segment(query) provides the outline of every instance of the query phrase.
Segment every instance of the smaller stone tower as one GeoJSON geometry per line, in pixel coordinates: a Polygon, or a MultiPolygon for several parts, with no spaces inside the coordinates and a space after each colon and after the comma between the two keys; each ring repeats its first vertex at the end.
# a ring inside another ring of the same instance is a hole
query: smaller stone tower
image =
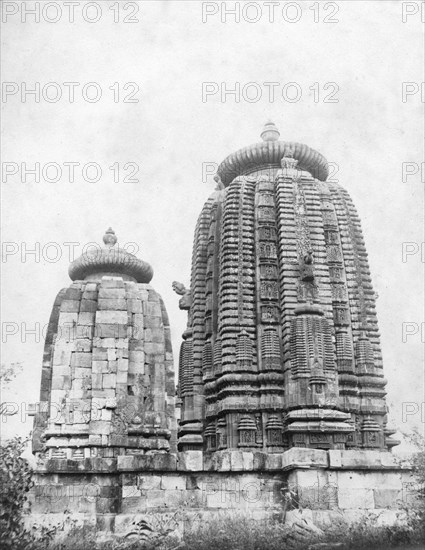
{"type": "Polygon", "coordinates": [[[175,395],[173,362],[168,318],[162,299],[149,284],[154,274],[151,266],[118,246],[116,234],[109,228],[103,239],[105,247],[92,250],[84,254],[70,265],[69,274],[73,282],[69,288],[60,291],[54,303],[46,337],[43,362],[39,411],[36,415],[32,451],[41,458],[72,461],[93,458],[113,458],[118,456],[174,452],[176,447],[175,395]]]}

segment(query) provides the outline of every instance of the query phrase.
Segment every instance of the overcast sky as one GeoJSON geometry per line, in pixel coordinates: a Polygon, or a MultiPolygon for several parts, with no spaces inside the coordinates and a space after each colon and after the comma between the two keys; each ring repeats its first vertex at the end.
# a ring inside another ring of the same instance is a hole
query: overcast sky
{"type": "MultiPolygon", "coordinates": [[[[402,180],[402,163],[413,173],[423,160],[423,99],[419,90],[423,76],[423,30],[415,2],[410,2],[403,23],[402,3],[395,1],[344,1],[325,4],[305,1],[276,4],[276,8],[254,1],[249,9],[238,2],[241,21],[224,12],[220,2],[178,1],[105,2],[76,2],[73,24],[64,5],[56,1],[35,23],[34,16],[21,13],[21,3],[7,2],[9,15],[2,25],[3,81],[9,82],[3,95],[2,207],[3,253],[3,363],[22,361],[25,372],[2,398],[35,403],[39,393],[43,343],[41,334],[24,336],[24,332],[47,324],[56,292],[70,284],[67,272],[72,241],[78,256],[87,242],[100,242],[107,227],[112,226],[121,244],[135,242],[140,248],[137,255],[151,263],[155,272],[152,285],[163,296],[170,316],[176,362],[187,313],[178,310],[178,298],[171,289],[173,279],[189,284],[193,234],[200,208],[215,186],[212,176],[202,175],[233,151],[258,141],[264,123],[270,117],[280,129],[282,139],[307,143],[339,167],[335,177],[351,194],[361,217],[376,292],[389,404],[393,423],[403,428],[402,403],[412,402],[411,411],[423,401],[423,285],[424,275],[420,252],[402,258],[403,242],[414,253],[423,243],[423,175],[413,174],[402,180]],[[40,163],[40,182],[29,174],[23,182],[22,163],[29,169],[40,163]],[[32,89],[40,82],[40,98],[21,92],[32,89]],[[78,163],[72,183],[66,163],[78,163]],[[402,341],[403,322],[414,333],[402,341]],[[62,168],[62,176],[56,183],[57,175],[52,162],[62,168]],[[103,172],[97,183],[95,168],[95,162],[103,172]],[[39,246],[39,259],[27,253],[39,246]],[[224,92],[240,87],[237,97],[224,92]],[[124,23],[123,18],[140,20],[124,23]]],[[[20,424],[14,417],[1,426],[5,433],[30,431],[33,419],[20,424]]],[[[421,425],[419,412],[408,417],[409,425],[421,425]]]]}

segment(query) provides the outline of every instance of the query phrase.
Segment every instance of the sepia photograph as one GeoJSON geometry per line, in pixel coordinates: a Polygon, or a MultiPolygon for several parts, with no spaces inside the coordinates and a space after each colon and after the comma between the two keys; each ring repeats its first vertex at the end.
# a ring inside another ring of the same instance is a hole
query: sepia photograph
{"type": "Polygon", "coordinates": [[[194,0],[1,0],[1,356],[0,379],[0,550],[425,550],[425,356],[424,275],[425,1],[380,0],[212,1],[194,0]]]}

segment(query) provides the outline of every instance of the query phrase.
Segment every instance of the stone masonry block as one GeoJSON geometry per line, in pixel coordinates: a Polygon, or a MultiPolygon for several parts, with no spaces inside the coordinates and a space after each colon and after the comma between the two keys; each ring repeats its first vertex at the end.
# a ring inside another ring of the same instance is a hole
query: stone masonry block
{"type": "Polygon", "coordinates": [[[93,312],[80,312],[78,316],[78,321],[77,321],[79,325],[89,325],[89,326],[94,324],[95,313],[93,312]]]}
{"type": "Polygon", "coordinates": [[[91,377],[92,371],[91,373],[91,369],[85,368],[80,368],[76,367],[74,370],[74,377],[75,379],[82,378],[91,377]]]}
{"type": "Polygon", "coordinates": [[[53,376],[52,381],[52,386],[51,386],[53,390],[67,390],[71,388],[71,377],[69,376],[53,376]]]}
{"type": "Polygon", "coordinates": [[[143,305],[143,311],[147,318],[148,317],[162,317],[162,314],[160,304],[155,302],[144,302],[143,305]]]}
{"type": "Polygon", "coordinates": [[[127,303],[125,299],[123,298],[115,298],[109,299],[99,298],[98,302],[99,306],[99,310],[116,310],[127,311],[127,303]]]}
{"type": "Polygon", "coordinates": [[[124,299],[125,297],[125,289],[123,288],[105,288],[102,286],[99,290],[98,299],[124,299]]]}
{"type": "Polygon", "coordinates": [[[91,352],[92,350],[92,343],[90,339],[79,339],[75,341],[75,351],[78,352],[91,352]]]}
{"type": "Polygon", "coordinates": [[[122,358],[121,358],[117,360],[117,371],[126,372],[128,371],[128,367],[129,363],[128,359],[122,358]]]}
{"type": "Polygon", "coordinates": [[[142,287],[145,285],[141,284],[139,285],[138,286],[138,291],[137,295],[139,298],[139,295],[142,302],[149,300],[148,299],[148,289],[142,287]]]}
{"type": "Polygon", "coordinates": [[[148,300],[149,302],[153,302],[160,303],[160,299],[159,295],[154,289],[150,288],[148,292],[148,300]]]}
{"type": "Polygon", "coordinates": [[[92,370],[94,374],[99,374],[106,371],[104,370],[107,369],[107,361],[99,361],[95,360],[93,361],[92,362],[92,370]]]}
{"type": "Polygon", "coordinates": [[[301,467],[318,467],[324,468],[328,467],[328,456],[327,451],[323,450],[294,447],[282,453],[282,467],[285,469],[290,469],[298,466],[301,467]]]}
{"type": "Polygon", "coordinates": [[[151,341],[155,343],[164,343],[164,333],[162,328],[151,328],[151,341]]]}
{"type": "Polygon", "coordinates": [[[125,288],[125,284],[122,278],[123,277],[106,277],[106,276],[102,278],[101,284],[101,288],[110,289],[114,289],[116,288],[123,289],[125,288]]]}
{"type": "Polygon", "coordinates": [[[176,471],[177,467],[176,458],[174,455],[166,453],[159,454],[155,454],[135,456],[131,456],[125,455],[117,457],[117,466],[119,470],[124,471],[176,471]]]}
{"type": "Polygon", "coordinates": [[[78,324],[75,328],[75,333],[74,340],[77,339],[91,339],[93,335],[94,329],[94,325],[92,324],[84,325],[78,324]]]}
{"type": "Polygon", "coordinates": [[[140,497],[136,496],[129,496],[122,499],[121,510],[121,514],[125,515],[130,514],[139,514],[147,509],[147,496],[140,497]]]}
{"type": "Polygon", "coordinates": [[[116,380],[117,384],[127,384],[128,375],[127,371],[124,371],[118,370],[116,377],[116,380]]]}
{"type": "Polygon", "coordinates": [[[186,451],[178,453],[177,457],[178,461],[177,464],[178,470],[187,471],[202,471],[203,467],[203,451],[198,451],[193,450],[191,451],[186,451]]]}
{"type": "Polygon", "coordinates": [[[118,340],[115,340],[115,345],[116,349],[128,350],[129,344],[129,339],[127,338],[122,338],[118,340]]]}
{"type": "Polygon", "coordinates": [[[91,434],[102,435],[108,435],[110,432],[112,427],[109,421],[95,420],[97,421],[91,421],[90,424],[90,432],[91,434]]]}
{"type": "Polygon", "coordinates": [[[53,365],[69,365],[71,361],[72,350],[68,343],[64,345],[56,347],[54,352],[53,361],[53,365]]]}
{"type": "Polygon", "coordinates": [[[141,300],[135,299],[128,299],[127,302],[127,306],[128,310],[132,313],[142,313],[143,309],[141,300]]]}
{"type": "Polygon", "coordinates": [[[140,490],[137,486],[133,485],[124,485],[122,489],[122,496],[124,499],[128,498],[141,497],[142,495],[140,490]]]}
{"type": "Polygon", "coordinates": [[[62,312],[61,310],[59,317],[58,324],[60,328],[61,332],[61,334],[64,332],[69,332],[70,328],[71,327],[77,323],[78,316],[78,312],[68,312],[66,311],[62,312]]]}
{"type": "Polygon", "coordinates": [[[392,472],[373,471],[369,472],[363,471],[358,472],[350,471],[338,471],[338,486],[343,489],[358,488],[378,488],[383,487],[398,490],[402,490],[402,479],[400,473],[392,472]]]}
{"type": "Polygon", "coordinates": [[[137,484],[139,488],[143,491],[157,490],[161,489],[162,475],[151,475],[147,474],[145,475],[137,475],[137,484]]]}
{"type": "Polygon", "coordinates": [[[375,508],[373,489],[356,488],[346,489],[338,488],[338,507],[341,509],[371,509],[375,508]]]}
{"type": "Polygon", "coordinates": [[[114,374],[102,374],[103,380],[102,384],[104,389],[116,388],[116,375],[114,374]]]}
{"type": "Polygon", "coordinates": [[[115,348],[117,347],[115,338],[109,337],[111,338],[103,338],[95,333],[93,340],[93,347],[96,348],[101,348],[106,349],[111,348],[115,348]]]}
{"type": "Polygon", "coordinates": [[[98,308],[97,303],[97,301],[89,299],[83,299],[81,302],[80,309],[80,313],[85,312],[96,312],[97,308],[98,308]]]}
{"type": "Polygon", "coordinates": [[[212,460],[212,468],[217,471],[231,471],[231,451],[221,451],[213,455],[212,460]]]}
{"type": "Polygon", "coordinates": [[[92,397],[98,399],[96,398],[106,399],[111,398],[115,398],[117,392],[113,389],[109,389],[95,390],[93,388],[92,393],[92,397]]]}
{"type": "Polygon", "coordinates": [[[80,300],[82,292],[81,292],[80,288],[77,288],[71,287],[66,289],[64,297],[64,300],[80,300]]]}
{"type": "Polygon", "coordinates": [[[82,352],[73,352],[72,354],[71,361],[71,365],[76,367],[83,368],[91,368],[92,364],[92,353],[82,352]]]}
{"type": "Polygon", "coordinates": [[[96,323],[101,324],[116,324],[121,325],[119,324],[125,325],[127,324],[128,316],[127,311],[116,311],[112,310],[102,311],[98,310],[96,313],[96,323]]]}
{"type": "Polygon", "coordinates": [[[266,469],[269,470],[280,470],[282,467],[282,454],[278,453],[274,454],[271,454],[266,456],[266,469]]]}
{"type": "Polygon", "coordinates": [[[341,460],[343,468],[362,468],[369,469],[372,467],[381,467],[381,454],[379,451],[361,450],[345,450],[341,452],[341,460]]]}
{"type": "Polygon", "coordinates": [[[155,354],[161,355],[165,353],[165,349],[163,344],[153,343],[146,343],[145,346],[145,353],[148,354],[157,355],[155,354]]]}
{"type": "Polygon", "coordinates": [[[109,423],[112,419],[112,410],[110,409],[102,409],[101,412],[101,416],[100,420],[105,421],[109,421],[109,423]]]}
{"type": "Polygon", "coordinates": [[[164,474],[162,477],[161,488],[166,491],[177,490],[186,490],[186,477],[183,475],[179,476],[177,475],[168,475],[164,474]]]}
{"type": "Polygon", "coordinates": [[[117,357],[116,349],[112,348],[108,348],[107,351],[107,360],[110,361],[114,361],[118,358],[117,357]]]}
{"type": "Polygon", "coordinates": [[[106,348],[94,347],[92,352],[93,354],[93,362],[98,361],[103,361],[107,360],[108,354],[107,355],[108,348],[106,348]]]}
{"type": "Polygon", "coordinates": [[[88,292],[96,292],[97,294],[98,284],[96,283],[88,282],[85,287],[85,293],[88,292]]]}
{"type": "Polygon", "coordinates": [[[118,361],[108,361],[107,367],[102,371],[105,374],[115,374],[117,371],[118,365],[118,361]]]}
{"type": "Polygon", "coordinates": [[[329,466],[332,468],[340,468],[342,465],[341,455],[341,451],[339,450],[330,450],[328,451],[329,459],[329,466]]]}
{"type": "MultiPolygon", "coordinates": [[[[97,323],[95,327],[95,334],[103,339],[116,339],[127,338],[127,324],[115,324],[97,323]]],[[[117,347],[115,341],[113,347],[117,347]]]]}
{"type": "Polygon", "coordinates": [[[162,490],[151,490],[147,498],[147,508],[172,508],[181,506],[183,504],[185,491],[177,490],[170,490],[166,491],[162,490]]]}
{"type": "Polygon", "coordinates": [[[395,489],[389,489],[385,487],[374,489],[374,496],[375,508],[380,509],[385,508],[394,509],[398,507],[402,502],[402,498],[403,496],[402,491],[395,489]]]}
{"type": "Polygon", "coordinates": [[[102,374],[96,374],[92,373],[92,389],[101,390],[103,387],[103,378],[102,374]]]}
{"type": "Polygon", "coordinates": [[[63,300],[60,307],[61,307],[61,312],[78,312],[79,310],[80,304],[79,300],[63,300]]]}

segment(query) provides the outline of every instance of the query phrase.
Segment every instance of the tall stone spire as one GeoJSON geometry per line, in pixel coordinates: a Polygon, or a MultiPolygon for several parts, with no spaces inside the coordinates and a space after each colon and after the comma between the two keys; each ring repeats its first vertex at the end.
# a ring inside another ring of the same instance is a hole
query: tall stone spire
{"type": "Polygon", "coordinates": [[[188,328],[185,333],[180,360],[182,410],[179,445],[180,450],[200,448],[210,451],[243,447],[262,448],[272,452],[295,446],[328,449],[391,447],[386,424],[385,383],[370,276],[359,219],[347,192],[339,185],[327,181],[327,162],[321,154],[300,143],[282,141],[274,122],[268,121],[261,134],[262,141],[229,155],[218,167],[218,177],[224,187],[206,202],[199,218],[195,233],[191,286],[185,293],[191,296],[188,328]]]}

